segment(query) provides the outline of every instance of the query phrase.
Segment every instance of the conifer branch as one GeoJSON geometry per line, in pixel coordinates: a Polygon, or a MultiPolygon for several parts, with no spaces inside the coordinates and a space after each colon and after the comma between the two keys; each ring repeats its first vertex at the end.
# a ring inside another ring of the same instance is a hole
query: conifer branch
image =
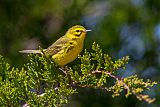
{"type": "Polygon", "coordinates": [[[134,75],[124,78],[116,75],[119,69],[125,69],[125,65],[130,61],[128,56],[122,58],[114,61],[109,55],[101,53],[103,52],[99,45],[94,43],[92,47],[93,52],[87,52],[86,49],[82,56],[78,56],[81,61],[81,64],[78,64],[72,67],[67,67],[61,71],[54,62],[49,57],[44,54],[42,56],[34,55],[33,54],[29,55],[29,62],[21,68],[16,68],[12,67],[4,61],[4,57],[0,56],[0,74],[1,78],[0,83],[1,87],[0,88],[0,105],[6,106],[22,106],[26,107],[33,106],[61,106],[68,103],[69,99],[68,97],[79,92],[76,90],[81,87],[84,88],[89,88],[100,89],[113,92],[112,97],[119,96],[122,91],[126,90],[125,96],[127,97],[131,95],[135,95],[139,100],[143,100],[149,103],[153,103],[155,100],[155,98],[151,98],[147,95],[143,94],[144,90],[148,90],[152,87],[157,83],[152,81],[148,79],[145,83],[143,79],[138,78],[137,75],[134,75]],[[108,86],[107,79],[111,78],[115,79],[114,85],[108,86]],[[62,74],[65,73],[66,75],[62,74]]]}

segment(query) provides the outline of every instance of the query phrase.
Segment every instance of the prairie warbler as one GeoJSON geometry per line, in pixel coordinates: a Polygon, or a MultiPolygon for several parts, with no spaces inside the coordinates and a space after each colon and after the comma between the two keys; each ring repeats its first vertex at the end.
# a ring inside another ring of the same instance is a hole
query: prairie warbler
{"type": "MultiPolygon", "coordinates": [[[[60,38],[54,43],[46,49],[44,49],[44,53],[47,55],[51,56],[52,58],[58,65],[63,67],[65,65],[71,62],[77,58],[78,54],[82,51],[83,47],[84,40],[87,32],[92,30],[86,30],[83,26],[78,25],[71,27],[66,33],[66,34],[60,38]]],[[[42,54],[43,53],[39,50],[23,50],[18,52],[23,53],[38,53],[42,54]]]]}

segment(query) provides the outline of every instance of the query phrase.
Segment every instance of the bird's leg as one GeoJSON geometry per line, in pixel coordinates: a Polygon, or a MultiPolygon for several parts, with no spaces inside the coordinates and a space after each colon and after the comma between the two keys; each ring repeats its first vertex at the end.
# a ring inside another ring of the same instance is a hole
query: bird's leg
{"type": "Polygon", "coordinates": [[[65,66],[59,68],[67,77],[68,71],[68,70],[67,66],[63,67],[65,66]]]}

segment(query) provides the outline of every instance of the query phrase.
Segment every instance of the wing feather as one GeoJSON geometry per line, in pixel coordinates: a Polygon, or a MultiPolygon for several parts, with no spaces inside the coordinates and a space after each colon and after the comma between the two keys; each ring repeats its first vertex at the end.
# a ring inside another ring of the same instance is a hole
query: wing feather
{"type": "Polygon", "coordinates": [[[66,38],[68,37],[62,36],[64,37],[59,38],[57,41],[47,48],[45,52],[49,55],[55,55],[56,54],[65,48],[67,43],[72,39],[66,38]]]}

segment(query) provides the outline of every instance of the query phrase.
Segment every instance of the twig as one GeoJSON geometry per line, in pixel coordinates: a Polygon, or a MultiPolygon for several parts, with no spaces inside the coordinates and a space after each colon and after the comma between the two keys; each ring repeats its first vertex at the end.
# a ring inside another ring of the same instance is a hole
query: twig
{"type": "MultiPolygon", "coordinates": [[[[92,71],[91,74],[102,73],[102,71],[105,75],[106,74],[115,79],[120,83],[121,82],[126,90],[127,90],[128,93],[131,92],[138,98],[145,101],[149,103],[151,103],[155,101],[155,99],[156,98],[152,99],[145,95],[138,93],[140,94],[138,94],[133,91],[132,92],[132,88],[131,90],[130,87],[124,82],[124,78],[113,75],[111,72],[107,71],[103,71],[95,70],[96,71],[92,71]]],[[[104,88],[105,90],[105,87],[104,88]]]]}

